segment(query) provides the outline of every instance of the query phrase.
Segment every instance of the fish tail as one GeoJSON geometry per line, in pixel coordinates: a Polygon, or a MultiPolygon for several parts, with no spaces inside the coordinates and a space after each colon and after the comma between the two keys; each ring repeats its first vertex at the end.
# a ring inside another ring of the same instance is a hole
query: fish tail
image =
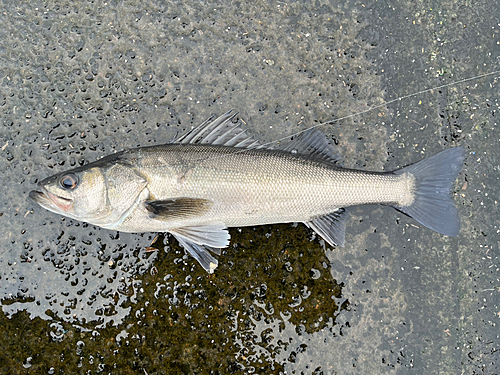
{"type": "Polygon", "coordinates": [[[402,174],[407,173],[413,176],[414,180],[414,197],[413,202],[409,205],[405,206],[397,205],[393,207],[410,216],[425,226],[439,233],[449,236],[457,236],[460,229],[460,219],[458,211],[453,202],[450,194],[454,183],[463,165],[465,157],[465,152],[463,148],[455,147],[443,151],[435,155],[422,160],[414,164],[393,172],[396,174],[402,174]]]}

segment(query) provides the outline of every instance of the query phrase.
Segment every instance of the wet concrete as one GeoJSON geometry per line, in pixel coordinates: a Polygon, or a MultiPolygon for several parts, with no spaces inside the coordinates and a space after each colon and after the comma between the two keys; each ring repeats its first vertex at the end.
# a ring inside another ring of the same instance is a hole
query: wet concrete
{"type": "Polygon", "coordinates": [[[273,2],[253,5],[242,2],[199,3],[143,2],[3,4],[0,16],[0,159],[0,222],[4,234],[0,240],[0,298],[2,302],[0,358],[3,372],[24,373],[274,373],[356,374],[363,373],[499,373],[499,268],[498,187],[499,97],[498,74],[420,94],[384,105],[393,99],[499,69],[499,28],[495,0],[473,4],[386,2],[296,3],[273,2]],[[389,207],[351,208],[345,248],[330,249],[306,227],[288,224],[231,230],[232,246],[224,251],[215,274],[209,276],[169,237],[160,236],[153,249],[148,248],[156,234],[125,234],[104,230],[44,211],[28,199],[27,193],[45,176],[126,148],[167,142],[208,117],[235,108],[251,133],[269,143],[334,118],[343,118],[381,104],[377,109],[320,127],[343,155],[345,167],[390,171],[457,144],[467,149],[467,162],[455,185],[455,198],[463,223],[459,238],[448,238],[434,233],[389,207]]]}

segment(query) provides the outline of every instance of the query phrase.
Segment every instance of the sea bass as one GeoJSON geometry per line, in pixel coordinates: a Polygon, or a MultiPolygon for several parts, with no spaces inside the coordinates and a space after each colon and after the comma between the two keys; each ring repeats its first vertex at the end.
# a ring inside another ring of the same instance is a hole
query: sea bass
{"type": "Polygon", "coordinates": [[[211,118],[170,144],[136,148],[119,152],[78,168],[51,176],[38,183],[39,191],[30,191],[30,197],[47,210],[104,228],[126,232],[168,232],[211,274],[219,262],[210,252],[220,255],[221,249],[228,246],[230,238],[228,228],[290,222],[303,222],[331,245],[343,246],[345,239],[345,207],[367,204],[389,205],[410,216],[428,228],[448,236],[456,236],[460,228],[460,218],[449,194],[466,157],[462,148],[451,148],[404,168],[390,172],[372,172],[342,168],[337,165],[339,158],[323,134],[315,129],[306,131],[278,149],[267,148],[250,136],[238,125],[233,122],[235,115],[230,111],[215,120],[211,118]]]}

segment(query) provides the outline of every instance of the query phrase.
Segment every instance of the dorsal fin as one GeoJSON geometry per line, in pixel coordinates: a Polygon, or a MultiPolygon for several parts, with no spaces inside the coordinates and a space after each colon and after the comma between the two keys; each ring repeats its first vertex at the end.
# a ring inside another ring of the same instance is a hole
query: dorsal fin
{"type": "Polygon", "coordinates": [[[239,125],[232,122],[238,112],[232,113],[232,110],[231,110],[214,120],[214,116],[212,116],[201,124],[175,140],[175,143],[192,144],[204,144],[219,145],[246,148],[257,148],[261,147],[260,143],[252,137],[247,135],[245,130],[242,129],[239,125]]]}
{"type": "Polygon", "coordinates": [[[296,137],[288,143],[279,147],[280,150],[295,153],[313,156],[329,162],[335,163],[341,160],[340,156],[336,151],[332,144],[330,144],[323,133],[315,129],[309,129],[296,137]]]}

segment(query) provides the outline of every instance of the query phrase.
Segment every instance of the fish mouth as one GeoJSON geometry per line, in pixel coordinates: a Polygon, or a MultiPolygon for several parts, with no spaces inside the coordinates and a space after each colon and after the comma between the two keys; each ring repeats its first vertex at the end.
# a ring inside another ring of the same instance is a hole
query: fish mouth
{"type": "Polygon", "coordinates": [[[29,197],[41,206],[48,210],[58,213],[62,211],[67,212],[70,210],[73,204],[73,200],[61,197],[53,194],[46,190],[42,188],[42,191],[38,191],[34,190],[29,192],[29,197]]]}

